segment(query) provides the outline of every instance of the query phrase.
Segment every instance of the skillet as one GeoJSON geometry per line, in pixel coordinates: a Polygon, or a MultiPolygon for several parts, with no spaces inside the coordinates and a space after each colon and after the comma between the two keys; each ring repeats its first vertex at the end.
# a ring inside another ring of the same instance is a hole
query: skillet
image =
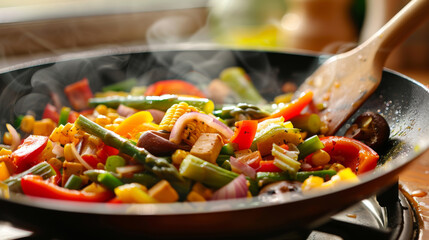
{"type": "MultiPolygon", "coordinates": [[[[414,159],[428,149],[429,143],[427,123],[429,118],[429,91],[421,84],[401,74],[384,69],[381,83],[375,92],[339,131],[336,135],[342,135],[353,120],[360,114],[368,110],[377,112],[385,117],[391,128],[391,135],[388,145],[382,150],[379,165],[375,171],[361,176],[361,181],[356,184],[337,188],[332,191],[309,195],[287,194],[246,199],[197,203],[152,204],[137,205],[127,204],[122,205],[77,203],[35,198],[13,194],[10,199],[0,198],[0,219],[11,222],[16,226],[39,232],[54,232],[55,236],[67,237],[72,236],[123,237],[173,238],[263,237],[280,232],[310,229],[319,226],[336,213],[355,203],[387,188],[396,182],[399,172],[414,159]]],[[[64,105],[68,104],[62,93],[64,86],[85,77],[89,79],[92,90],[97,92],[102,86],[133,77],[138,79],[139,84],[149,84],[158,80],[171,79],[183,79],[203,87],[224,69],[231,66],[240,66],[244,68],[262,95],[268,100],[281,93],[281,84],[288,80],[299,84],[328,57],[319,55],[249,50],[232,50],[208,47],[190,48],[186,45],[172,49],[138,47],[118,48],[40,60],[0,70],[0,131],[5,132],[5,123],[10,122],[17,116],[31,110],[40,118],[45,105],[54,97],[64,105]]]]}

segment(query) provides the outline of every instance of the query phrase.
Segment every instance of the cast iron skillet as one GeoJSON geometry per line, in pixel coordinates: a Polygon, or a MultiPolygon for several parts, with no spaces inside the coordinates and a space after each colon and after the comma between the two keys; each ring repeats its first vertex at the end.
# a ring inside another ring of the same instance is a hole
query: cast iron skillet
{"type": "MultiPolygon", "coordinates": [[[[360,183],[354,185],[336,189],[331,192],[303,196],[287,194],[268,197],[201,203],[192,203],[125,205],[85,204],[33,198],[15,195],[8,199],[0,199],[0,217],[20,227],[37,231],[55,232],[54,236],[88,236],[89,232],[96,236],[141,236],[157,238],[184,237],[265,237],[275,233],[316,227],[321,224],[333,214],[388,187],[396,181],[398,173],[409,163],[428,148],[429,143],[427,123],[429,118],[429,92],[427,88],[405,76],[385,70],[379,87],[370,98],[336,135],[342,135],[351,121],[364,111],[369,110],[381,113],[387,120],[391,128],[391,136],[388,146],[382,150],[382,156],[376,171],[361,177],[360,183]]],[[[11,122],[16,115],[24,114],[31,109],[40,117],[45,104],[55,98],[64,105],[68,105],[67,101],[61,94],[65,85],[87,77],[93,90],[97,91],[104,85],[135,76],[141,84],[148,84],[158,80],[169,79],[184,79],[201,86],[217,76],[225,68],[231,66],[240,66],[246,69],[254,83],[264,97],[270,100],[279,93],[282,82],[289,81],[301,82],[327,57],[299,54],[259,51],[212,49],[151,50],[137,47],[124,49],[110,49],[95,53],[72,56],[66,58],[46,59],[20,66],[11,67],[0,72],[1,89],[0,102],[0,112],[2,132],[6,122],[11,122]]]]}

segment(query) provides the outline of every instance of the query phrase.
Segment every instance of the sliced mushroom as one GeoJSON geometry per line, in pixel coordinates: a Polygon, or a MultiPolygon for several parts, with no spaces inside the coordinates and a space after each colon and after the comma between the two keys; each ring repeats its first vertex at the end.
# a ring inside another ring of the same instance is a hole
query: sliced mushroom
{"type": "Polygon", "coordinates": [[[169,155],[173,153],[178,149],[186,150],[188,151],[192,148],[188,145],[182,144],[175,144],[168,140],[168,133],[163,133],[155,131],[147,131],[141,135],[136,146],[144,148],[152,154],[158,156],[162,156],[169,155]]]}
{"type": "Polygon", "coordinates": [[[267,185],[262,188],[259,194],[260,195],[266,194],[269,195],[279,194],[289,192],[295,192],[300,191],[302,182],[293,181],[295,182],[287,181],[280,181],[278,182],[272,183],[267,185]]]}
{"type": "Polygon", "coordinates": [[[346,130],[345,136],[358,140],[364,143],[370,147],[376,150],[382,147],[386,143],[389,138],[390,133],[390,129],[388,124],[386,120],[379,114],[372,112],[365,112],[358,117],[347,131],[346,130]]]}

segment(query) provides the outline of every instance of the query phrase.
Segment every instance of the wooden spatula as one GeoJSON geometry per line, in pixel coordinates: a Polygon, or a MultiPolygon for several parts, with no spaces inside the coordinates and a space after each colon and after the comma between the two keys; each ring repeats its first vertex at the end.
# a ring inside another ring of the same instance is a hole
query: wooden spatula
{"type": "Polygon", "coordinates": [[[327,123],[329,129],[327,134],[333,135],[341,126],[362,104],[374,91],[380,83],[384,64],[390,52],[400,43],[404,40],[422,23],[429,18],[429,0],[414,0],[409,3],[385,25],[371,37],[366,41],[357,47],[347,52],[333,56],[324,63],[309,77],[305,81],[298,89],[297,94],[308,90],[312,90],[314,94],[314,102],[317,104],[323,104],[327,107],[320,112],[321,119],[327,123]]]}

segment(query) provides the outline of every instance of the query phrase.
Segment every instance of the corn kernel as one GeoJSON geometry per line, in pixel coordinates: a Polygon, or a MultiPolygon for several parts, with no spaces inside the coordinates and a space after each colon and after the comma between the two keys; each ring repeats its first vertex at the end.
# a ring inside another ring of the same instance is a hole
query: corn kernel
{"type": "Polygon", "coordinates": [[[21,121],[21,122],[20,126],[21,130],[27,133],[31,133],[33,130],[34,125],[35,121],[35,120],[34,116],[30,115],[25,115],[21,121]]]}
{"type": "Polygon", "coordinates": [[[108,108],[107,110],[107,114],[112,113],[116,113],[117,111],[116,110],[112,108],[108,108]]]}
{"type": "Polygon", "coordinates": [[[96,168],[99,169],[103,169],[104,170],[105,169],[105,165],[104,164],[99,162],[99,164],[98,162],[96,168]]]}
{"type": "Polygon", "coordinates": [[[119,124],[108,124],[104,126],[107,130],[114,131],[115,131],[119,124]]]}
{"type": "Polygon", "coordinates": [[[71,162],[75,161],[75,157],[72,151],[72,147],[70,143],[66,144],[65,143],[64,150],[64,156],[65,160],[71,162]]]}
{"type": "Polygon", "coordinates": [[[175,151],[172,156],[172,162],[177,165],[180,165],[185,157],[190,153],[184,150],[179,149],[175,151]]]}
{"type": "Polygon", "coordinates": [[[182,116],[184,114],[188,112],[199,111],[195,107],[191,106],[184,102],[180,102],[179,104],[175,104],[169,108],[161,121],[160,125],[159,126],[160,130],[164,130],[170,132],[178,118],[182,116]]]}
{"type": "Polygon", "coordinates": [[[331,159],[329,154],[325,151],[321,149],[319,149],[313,154],[311,159],[312,163],[316,166],[323,166],[329,163],[330,159],[331,159]]]}
{"type": "Polygon", "coordinates": [[[109,191],[109,190],[105,188],[105,187],[100,184],[98,184],[94,182],[92,183],[83,189],[82,190],[83,192],[94,193],[99,193],[107,191],[109,191]]]}
{"type": "Polygon", "coordinates": [[[110,122],[114,122],[119,116],[119,114],[115,112],[113,113],[108,113],[106,116],[112,121],[110,122]]]}
{"type": "Polygon", "coordinates": [[[7,145],[11,145],[12,143],[12,136],[9,132],[5,132],[3,136],[3,143],[7,145]]]}
{"type": "Polygon", "coordinates": [[[111,122],[110,118],[109,118],[104,115],[100,115],[95,119],[95,123],[99,124],[99,125],[104,127],[105,125],[110,124],[111,124],[111,122]]]}
{"type": "Polygon", "coordinates": [[[102,105],[98,105],[94,110],[101,115],[106,115],[107,113],[107,106],[100,104],[102,105]]]}
{"type": "Polygon", "coordinates": [[[41,153],[40,153],[38,158],[44,161],[46,161],[50,159],[51,158],[55,158],[56,156],[57,155],[52,152],[53,148],[53,143],[49,139],[46,145],[46,146],[41,153]]]}
{"type": "Polygon", "coordinates": [[[358,180],[357,175],[352,172],[350,168],[345,168],[337,173],[337,174],[340,178],[340,179],[344,181],[357,182],[358,180]]]}
{"type": "Polygon", "coordinates": [[[307,192],[312,190],[321,186],[324,182],[323,178],[315,176],[310,176],[310,177],[306,179],[303,183],[301,187],[302,191],[303,192],[307,192]]]}
{"type": "Polygon", "coordinates": [[[89,135],[88,140],[88,141],[92,143],[96,146],[99,146],[103,143],[101,139],[93,135],[89,135]]]}
{"type": "Polygon", "coordinates": [[[116,118],[113,122],[113,124],[118,124],[122,123],[125,119],[123,117],[120,117],[116,118]]]}
{"type": "Polygon", "coordinates": [[[345,169],[345,167],[341,164],[337,163],[333,163],[329,168],[331,170],[336,170],[334,171],[338,172],[343,169],[345,169]]]}

